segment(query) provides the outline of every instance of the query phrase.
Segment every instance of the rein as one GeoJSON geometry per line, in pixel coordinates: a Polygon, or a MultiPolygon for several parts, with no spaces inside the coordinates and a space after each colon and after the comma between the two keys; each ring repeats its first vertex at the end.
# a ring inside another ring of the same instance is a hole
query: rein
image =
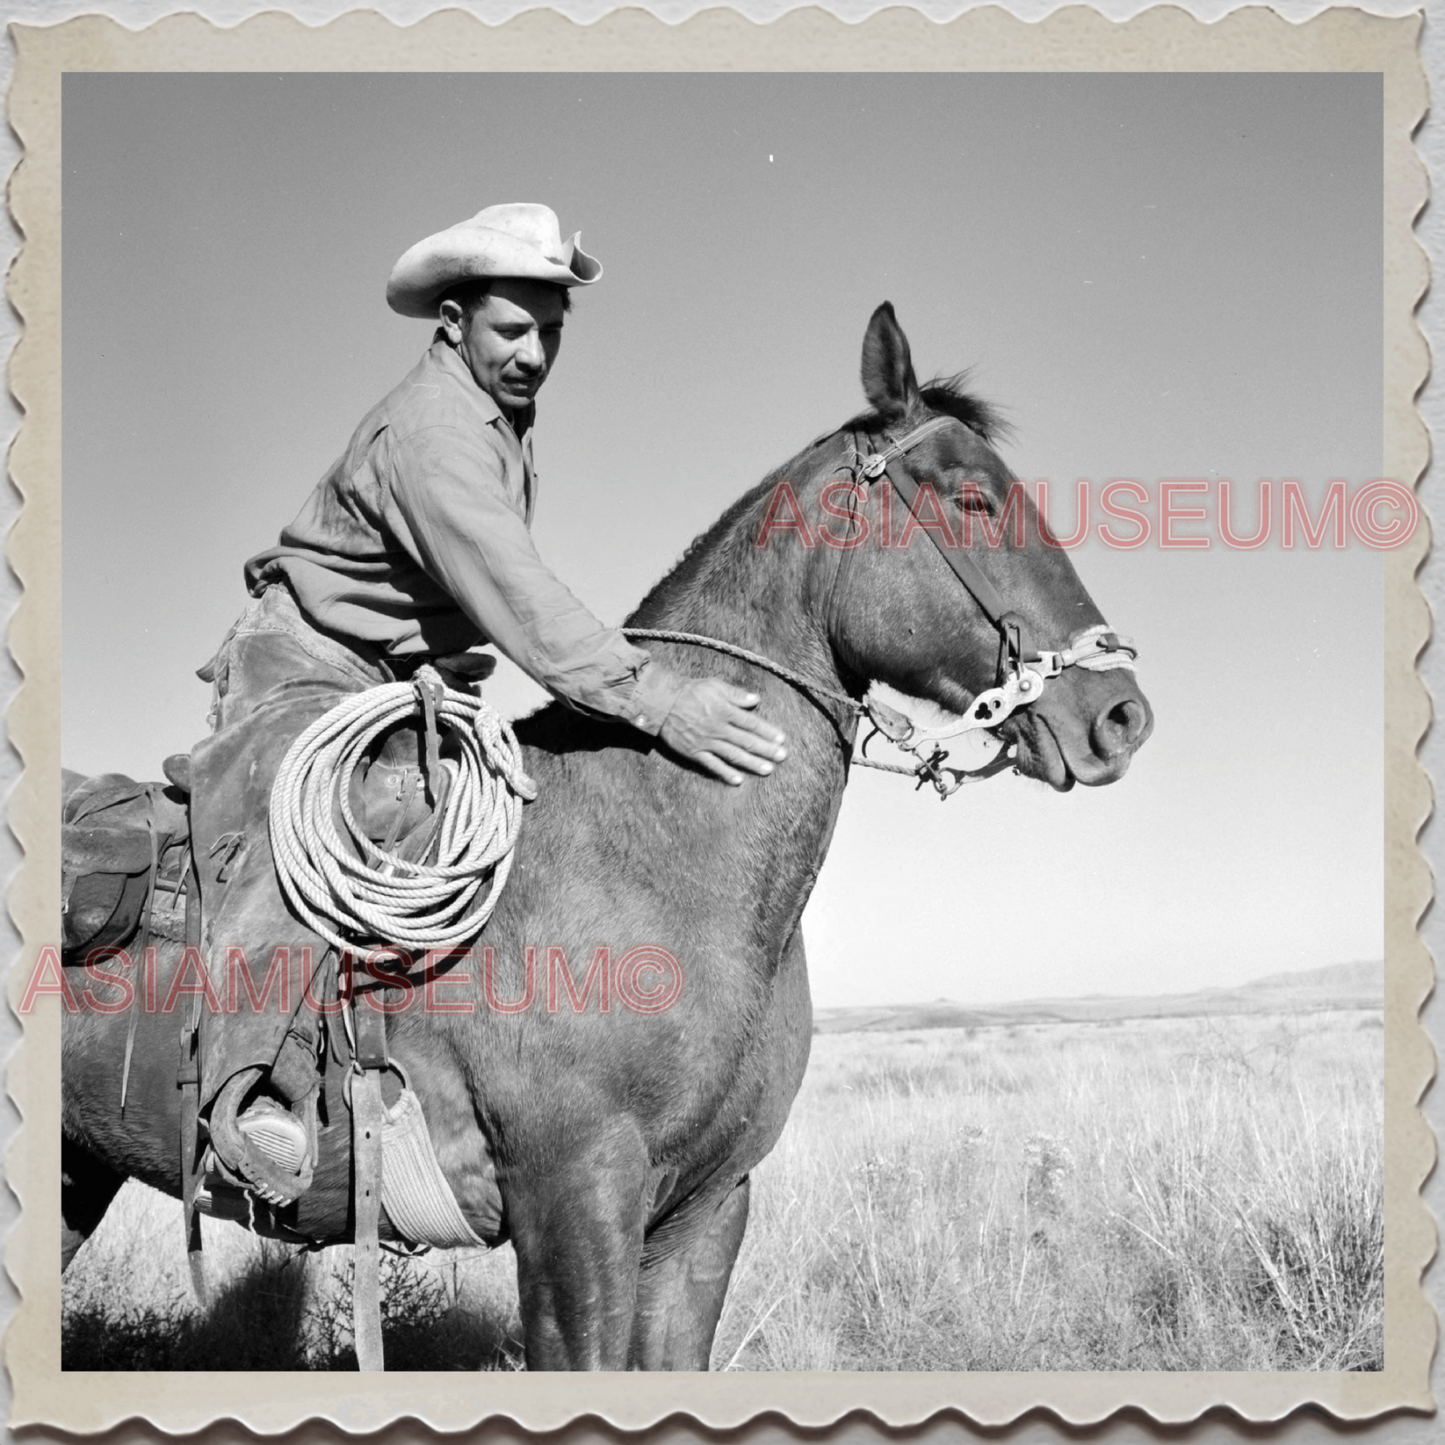
{"type": "Polygon", "coordinates": [[[864,751],[874,735],[881,734],[901,750],[919,756],[915,767],[872,760],[863,751],[849,760],[855,765],[916,778],[918,787],[929,781],[944,799],[966,782],[984,779],[1013,766],[1013,756],[1007,749],[977,769],[943,767],[949,753],[936,747],[927,759],[918,752],[917,741],[932,741],[932,734],[919,730],[910,719],[875,698],[858,699],[817,683],[757,652],[704,635],[660,629],[622,628],[623,634],[633,640],[670,642],[705,647],[743,660],[779,677],[810,698],[837,727],[837,721],[823,704],[823,699],[843,705],[855,718],[868,717],[873,729],[862,744],[864,751]]]}
{"type": "MultiPolygon", "coordinates": [[[[842,704],[856,718],[866,717],[873,726],[852,763],[916,778],[919,789],[927,781],[944,800],[965,783],[985,779],[1014,766],[1014,754],[1008,747],[976,769],[944,766],[949,755],[937,742],[972,731],[994,731],[1012,712],[1041,698],[1047,683],[1075,665],[1090,671],[1133,669],[1137,651],[1132,642],[1100,624],[1074,635],[1064,650],[1029,649],[1026,621],[1009,607],[968,550],[946,548],[934,532],[924,526],[925,535],[1001,636],[996,685],[978,694],[958,721],[924,730],[904,714],[873,698],[858,699],[814,682],[757,652],[697,633],[624,627],[623,634],[632,639],[672,642],[705,647],[730,655],[770,672],[804,693],[835,722],[822,700],[842,704]],[[894,746],[917,759],[913,766],[882,763],[865,756],[869,743],[880,734],[894,746]]],[[[881,479],[892,486],[913,516],[921,488],[903,459],[916,445],[945,427],[963,424],[950,417],[934,417],[900,438],[889,437],[888,448],[865,455],[854,445],[854,478],[870,484],[881,479]]]]}
{"type": "MultiPolygon", "coordinates": [[[[867,698],[860,702],[849,695],[817,683],[757,652],[701,634],[658,629],[621,628],[629,639],[670,642],[705,647],[743,660],[777,676],[810,698],[837,728],[837,721],[823,704],[824,700],[840,704],[855,718],[867,717],[874,727],[863,747],[879,732],[906,752],[917,751],[907,741],[917,730],[909,719],[875,699],[867,698]]],[[[937,748],[931,757],[912,767],[873,760],[861,753],[850,760],[856,765],[918,778],[918,786],[931,781],[942,797],[947,797],[965,782],[988,777],[1012,765],[1012,757],[1005,751],[978,769],[941,768],[948,754],[937,748]],[[952,782],[942,776],[952,774],[952,782]]],[[[845,745],[851,745],[851,740],[838,728],[845,745]]]]}

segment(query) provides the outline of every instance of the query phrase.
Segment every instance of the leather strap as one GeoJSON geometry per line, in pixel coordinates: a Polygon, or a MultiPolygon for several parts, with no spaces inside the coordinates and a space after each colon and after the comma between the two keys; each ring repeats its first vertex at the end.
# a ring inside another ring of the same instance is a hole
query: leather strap
{"type": "Polygon", "coordinates": [[[180,1157],[183,1215],[191,1277],[198,1296],[203,1294],[204,1279],[200,1258],[203,1245],[196,1199],[203,1172],[199,1135],[198,1101],[199,1087],[199,1052],[198,1048],[199,1002],[197,997],[191,1021],[181,1029],[178,1083],[182,1093],[180,1116],[180,1157]]]}
{"type": "MultiPolygon", "coordinates": [[[[945,561],[994,625],[1000,628],[1009,609],[1002,596],[983,573],[968,551],[962,548],[946,548],[934,530],[924,527],[924,531],[945,561]]],[[[900,457],[890,461],[883,475],[904,502],[910,514],[914,515],[920,488],[900,457]]]]}
{"type": "Polygon", "coordinates": [[[421,702],[424,721],[424,762],[428,799],[435,809],[437,805],[440,773],[440,742],[437,713],[444,698],[445,690],[441,681],[419,674],[414,680],[414,686],[421,702]]]}
{"type": "MultiPolygon", "coordinates": [[[[1002,596],[983,572],[969,551],[961,547],[948,549],[934,532],[925,527],[924,531],[939,553],[1000,634],[999,679],[1003,680],[1017,672],[1017,664],[1024,660],[1027,645],[1023,619],[1010,609],[1002,596]]],[[[854,443],[860,478],[869,482],[882,478],[890,484],[903,500],[910,515],[915,516],[920,488],[905,461],[906,454],[929,435],[960,423],[949,417],[933,417],[899,439],[892,439],[885,450],[864,456],[854,443]]]]}
{"type": "Polygon", "coordinates": [[[379,1227],[382,1175],[382,1130],[384,1110],[380,1071],[365,1070],[352,1079],[351,1103],[353,1135],[354,1207],[354,1234],[353,1329],[359,1371],[378,1372],[385,1370],[381,1332],[379,1264],[379,1227]]]}
{"type": "Polygon", "coordinates": [[[355,1063],[363,1070],[385,1071],[390,1065],[385,1028],[385,1016],[380,1010],[361,1003],[362,996],[353,971],[351,1004],[355,1034],[355,1063]]]}
{"type": "MultiPolygon", "coordinates": [[[[862,456],[855,443],[854,450],[859,459],[859,474],[866,482],[884,477],[904,501],[910,515],[915,515],[919,488],[905,461],[906,453],[931,434],[953,425],[963,425],[949,417],[934,417],[890,444],[884,451],[862,456]]],[[[1010,611],[1002,596],[982,572],[966,549],[946,549],[935,533],[923,528],[944,559],[996,627],[1002,627],[1004,616],[1010,611]]]]}
{"type": "MultiPolygon", "coordinates": [[[[161,846],[152,817],[148,813],[146,819],[150,855],[149,870],[140,942],[137,954],[140,965],[137,978],[143,977],[152,929],[153,907],[158,875],[161,846]]],[[[132,1057],[141,1011],[139,998],[133,998],[127,1024],[120,1094],[120,1113],[124,1117],[132,1057]]]]}
{"type": "Polygon", "coordinates": [[[360,1006],[358,997],[353,993],[352,1009],[356,1043],[355,1064],[351,1084],[354,1240],[353,1331],[360,1372],[383,1372],[384,1357],[381,1333],[379,1235],[383,1168],[382,1135],[385,1111],[380,1082],[387,1063],[384,1015],[373,1008],[360,1006]]]}
{"type": "MultiPolygon", "coordinates": [[[[180,1036],[180,1059],[177,1080],[181,1093],[180,1124],[180,1164],[184,1224],[189,1268],[194,1292],[198,1299],[205,1298],[205,1280],[202,1255],[203,1243],[196,1197],[204,1171],[199,1136],[199,1031],[201,994],[193,994],[189,1022],[182,1025],[180,1036]]],[[[186,900],[185,927],[186,945],[199,947],[201,936],[201,915],[198,883],[193,859],[188,859],[186,871],[186,900]]]]}

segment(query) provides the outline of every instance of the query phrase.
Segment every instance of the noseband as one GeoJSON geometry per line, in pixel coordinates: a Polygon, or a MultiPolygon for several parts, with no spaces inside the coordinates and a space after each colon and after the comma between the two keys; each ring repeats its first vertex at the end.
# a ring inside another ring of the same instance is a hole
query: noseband
{"type": "MultiPolygon", "coordinates": [[[[624,635],[641,641],[656,640],[703,646],[744,660],[789,682],[822,707],[822,699],[842,703],[857,717],[866,716],[873,726],[853,761],[860,765],[915,777],[918,788],[928,782],[945,799],[966,782],[981,780],[1012,767],[1013,759],[1007,748],[978,768],[944,767],[949,754],[937,745],[939,740],[973,731],[993,730],[1018,708],[1041,698],[1046,683],[1074,665],[1090,671],[1133,669],[1137,651],[1132,642],[1100,624],[1075,633],[1066,649],[1055,651],[1029,648],[1025,619],[1012,611],[966,549],[947,549],[933,531],[923,528],[941,556],[999,633],[1000,644],[995,686],[978,694],[958,721],[933,729],[922,729],[902,713],[871,697],[859,700],[816,683],[756,652],[703,635],[659,629],[623,628],[624,635]],[[868,743],[879,734],[917,761],[913,768],[880,762],[866,757],[868,743]]],[[[881,478],[892,485],[913,517],[920,488],[903,458],[925,438],[950,425],[964,425],[950,417],[935,417],[899,438],[888,437],[888,448],[864,455],[854,442],[854,481],[871,484],[881,478]]]]}

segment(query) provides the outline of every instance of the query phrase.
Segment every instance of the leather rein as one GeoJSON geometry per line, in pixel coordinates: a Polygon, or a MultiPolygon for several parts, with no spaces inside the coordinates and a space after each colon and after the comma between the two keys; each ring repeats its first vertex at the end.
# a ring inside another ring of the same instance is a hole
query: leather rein
{"type": "MultiPolygon", "coordinates": [[[[937,745],[939,740],[975,731],[993,732],[1016,709],[1039,700],[1047,683],[1075,665],[1088,670],[1133,669],[1137,651],[1131,640],[1100,624],[1077,633],[1062,651],[1030,648],[1026,622],[1009,607],[968,550],[945,547],[934,530],[921,527],[941,556],[998,632],[1000,644],[995,686],[978,694],[958,720],[925,730],[904,714],[869,696],[861,700],[819,684],[757,652],[699,634],[658,629],[624,628],[622,633],[632,639],[675,642],[705,647],[739,658],[774,674],[808,696],[833,720],[822,700],[843,704],[856,718],[867,717],[872,727],[852,763],[914,777],[918,788],[929,782],[944,800],[967,782],[980,781],[1014,766],[1014,753],[1007,747],[977,769],[945,766],[949,754],[937,745]],[[877,734],[916,760],[912,767],[878,762],[866,756],[868,745],[877,734]]],[[[888,435],[888,448],[865,455],[854,444],[854,482],[890,484],[914,517],[921,488],[903,459],[918,444],[941,429],[962,423],[951,417],[934,417],[898,439],[888,435]]]]}

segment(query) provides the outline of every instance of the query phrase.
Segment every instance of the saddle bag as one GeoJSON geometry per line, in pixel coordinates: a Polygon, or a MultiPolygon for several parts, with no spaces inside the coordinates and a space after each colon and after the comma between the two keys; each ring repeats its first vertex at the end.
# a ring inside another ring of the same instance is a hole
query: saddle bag
{"type": "Polygon", "coordinates": [[[159,937],[184,939],[184,908],[180,897],[189,841],[186,794],[172,784],[137,781],[121,774],[87,776],[62,770],[62,954],[66,962],[78,962],[84,952],[103,946],[123,946],[140,930],[148,895],[153,898],[151,931],[159,937]]]}

